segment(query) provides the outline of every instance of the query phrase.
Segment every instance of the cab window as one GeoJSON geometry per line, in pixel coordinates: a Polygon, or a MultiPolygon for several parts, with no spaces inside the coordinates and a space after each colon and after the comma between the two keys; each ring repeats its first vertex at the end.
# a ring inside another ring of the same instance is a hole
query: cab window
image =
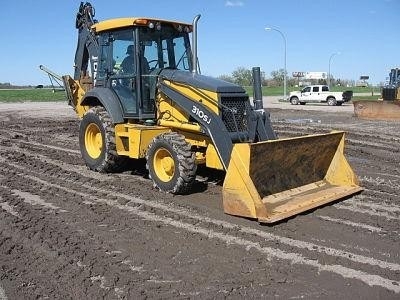
{"type": "Polygon", "coordinates": [[[134,41],[133,34],[132,30],[123,30],[119,31],[115,31],[112,35],[113,42],[112,47],[113,70],[115,73],[124,74],[135,74],[136,72],[134,58],[135,58],[134,51],[134,41]]]}
{"type": "Polygon", "coordinates": [[[167,68],[183,70],[190,70],[191,66],[190,56],[191,52],[189,38],[187,33],[179,31],[170,24],[162,24],[162,29],[160,30],[152,29],[145,27],[139,29],[139,33],[140,43],[145,57],[149,63],[150,71],[157,69],[167,68]]]}

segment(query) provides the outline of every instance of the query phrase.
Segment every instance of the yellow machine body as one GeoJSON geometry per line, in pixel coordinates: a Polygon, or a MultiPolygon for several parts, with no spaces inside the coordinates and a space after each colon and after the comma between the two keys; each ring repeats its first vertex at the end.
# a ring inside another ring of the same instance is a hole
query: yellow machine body
{"type": "MultiPolygon", "coordinates": [[[[100,47],[107,47],[115,40],[107,35],[114,30],[119,31],[128,29],[137,32],[136,37],[146,37],[155,30],[167,30],[169,37],[172,31],[180,38],[186,34],[187,39],[184,45],[188,46],[188,32],[196,33],[195,25],[155,19],[135,18],[123,18],[93,23],[92,5],[82,3],[76,24],[80,28],[78,44],[75,60],[76,67],[74,79],[67,75],[63,79],[69,103],[81,119],[79,139],[82,155],[89,168],[103,172],[114,171],[113,167],[125,161],[119,155],[137,159],[146,158],[149,176],[160,190],[173,193],[187,192],[195,180],[197,165],[226,171],[222,190],[224,211],[228,214],[256,219],[261,222],[272,223],[361,191],[357,178],[344,156],[344,131],[277,140],[269,119],[262,109],[252,107],[248,96],[243,88],[230,83],[197,74],[197,57],[195,53],[187,57],[187,64],[192,63],[191,72],[186,69],[177,69],[177,64],[146,74],[137,66],[130,89],[125,89],[142,100],[141,113],[137,115],[128,112],[118,93],[118,79],[127,79],[108,69],[102,69],[103,82],[98,84],[99,77],[90,78],[87,71],[88,59],[94,70],[98,67],[91,58],[101,56],[100,47]],[[148,100],[152,100],[153,110],[144,112],[148,100]],[[98,44],[96,35],[100,35],[103,42],[98,44]],[[150,93],[152,97],[145,98],[150,93]]],[[[141,52],[137,46],[138,55],[142,53],[145,46],[155,45],[156,40],[151,42],[144,40],[141,52]]],[[[171,40],[166,48],[160,46],[158,49],[173,51],[176,44],[171,40]]],[[[102,55],[110,60],[106,66],[111,65],[112,56],[102,55]]],[[[159,54],[159,65],[166,63],[159,54]]],[[[132,97],[127,99],[132,102],[137,100],[132,97]]],[[[173,52],[168,60],[176,56],[173,52]]]]}
{"type": "MultiPolygon", "coordinates": [[[[238,143],[234,144],[229,166],[227,170],[222,190],[224,211],[228,214],[256,219],[262,223],[273,223],[308,210],[339,200],[361,191],[357,178],[344,155],[345,132],[332,132],[332,133],[312,135],[254,143],[238,143]]],[[[124,123],[115,125],[116,148],[118,155],[134,158],[145,158],[147,149],[153,138],[165,132],[174,131],[184,135],[186,140],[196,149],[196,161],[198,165],[203,164],[210,168],[224,170],[223,164],[218,156],[218,152],[210,138],[201,133],[201,127],[196,123],[189,122],[189,116],[172,100],[159,93],[157,97],[160,118],[157,125],[147,125],[124,123]]],[[[200,101],[217,112],[217,93],[194,89],[189,86],[170,82],[169,84],[194,101],[200,101]]],[[[88,109],[77,102],[76,111],[78,115],[82,114],[88,109]]]]}
{"type": "MultiPolygon", "coordinates": [[[[240,143],[234,144],[232,154],[223,185],[223,203],[224,211],[229,214],[257,219],[259,222],[272,223],[331,202],[339,200],[362,190],[354,173],[344,155],[345,132],[328,133],[254,143],[240,143]]],[[[166,98],[161,93],[158,97],[160,111],[159,126],[142,126],[127,124],[116,125],[117,149],[119,154],[137,158],[145,157],[146,150],[153,137],[163,132],[174,130],[184,135],[186,139],[193,147],[207,150],[196,153],[197,163],[204,164],[208,167],[223,170],[223,165],[211,140],[201,133],[200,125],[189,123],[189,115],[185,114],[173,100],[166,98]]],[[[171,83],[169,84],[191,99],[201,99],[202,103],[216,110],[216,100],[217,95],[206,91],[197,90],[185,85],[171,83]]]]}
{"type": "Polygon", "coordinates": [[[171,131],[169,128],[160,126],[149,126],[138,124],[117,124],[115,127],[116,147],[118,155],[125,156],[136,159],[143,158],[146,156],[146,152],[149,145],[154,137],[162,133],[171,131]]]}

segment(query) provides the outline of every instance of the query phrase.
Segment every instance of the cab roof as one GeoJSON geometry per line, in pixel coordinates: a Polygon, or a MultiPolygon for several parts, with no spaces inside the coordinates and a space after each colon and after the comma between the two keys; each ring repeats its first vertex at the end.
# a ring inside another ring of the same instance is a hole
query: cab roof
{"type": "Polygon", "coordinates": [[[159,22],[160,23],[164,23],[171,24],[177,26],[181,25],[188,28],[190,33],[192,30],[192,24],[176,21],[169,20],[159,19],[144,17],[133,17],[129,18],[118,18],[101,21],[91,26],[96,32],[100,32],[115,29],[126,27],[135,26],[147,26],[151,23],[155,24],[159,22]]]}

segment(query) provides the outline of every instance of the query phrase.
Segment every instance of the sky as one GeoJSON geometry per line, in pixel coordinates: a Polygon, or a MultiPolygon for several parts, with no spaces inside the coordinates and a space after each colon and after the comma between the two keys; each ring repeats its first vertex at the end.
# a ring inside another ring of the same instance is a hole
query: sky
{"type": "MultiPolygon", "coordinates": [[[[385,81],[391,68],[400,67],[400,34],[399,30],[400,0],[190,0],[161,0],[145,1],[123,0],[91,0],[95,10],[95,19],[100,20],[121,17],[153,17],[183,21],[191,23],[196,14],[201,14],[198,31],[198,55],[202,74],[212,76],[229,75],[240,66],[249,69],[256,66],[269,77],[272,71],[284,68],[284,55],[286,51],[286,67],[289,77],[294,72],[328,72],[329,68],[333,77],[352,80],[358,80],[361,75],[369,75],[371,84],[378,84],[385,81]],[[266,26],[278,29],[282,34],[275,30],[266,31],[266,26]]],[[[62,1],[46,0],[2,1],[0,12],[0,26],[2,30],[0,48],[0,83],[10,82],[15,85],[33,85],[50,83],[46,74],[38,68],[41,64],[60,75],[72,74],[77,40],[77,31],[75,27],[75,18],[80,2],[75,0],[62,1]]]]}

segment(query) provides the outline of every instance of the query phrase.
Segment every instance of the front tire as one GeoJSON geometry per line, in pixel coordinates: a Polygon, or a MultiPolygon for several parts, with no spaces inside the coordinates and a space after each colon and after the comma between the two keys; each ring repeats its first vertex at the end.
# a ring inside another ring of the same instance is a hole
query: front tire
{"type": "Polygon", "coordinates": [[[153,180],[154,186],[163,191],[175,194],[186,194],[190,189],[195,181],[197,166],[195,162],[195,153],[191,151],[191,145],[187,142],[185,140],[184,136],[174,132],[168,132],[155,137],[149,147],[146,156],[147,161],[146,166],[149,172],[149,177],[153,180]]]}
{"type": "Polygon", "coordinates": [[[100,172],[113,172],[118,171],[124,162],[126,157],[117,156],[115,141],[115,133],[114,126],[106,110],[102,107],[98,106],[93,108],[86,112],[81,121],[79,132],[79,143],[82,156],[87,166],[91,169],[100,172]]]}

